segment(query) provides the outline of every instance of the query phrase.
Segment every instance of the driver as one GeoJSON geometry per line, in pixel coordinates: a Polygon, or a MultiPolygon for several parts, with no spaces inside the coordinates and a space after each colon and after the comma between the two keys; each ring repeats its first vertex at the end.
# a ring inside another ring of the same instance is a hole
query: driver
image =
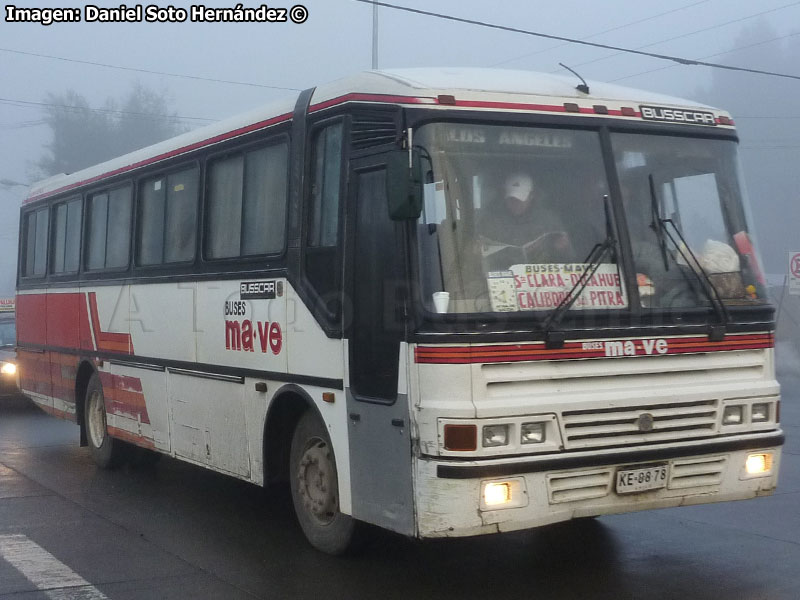
{"type": "Polygon", "coordinates": [[[479,225],[479,233],[485,238],[488,245],[494,243],[524,248],[527,260],[533,257],[544,263],[546,259],[556,262],[569,262],[570,243],[562,222],[558,215],[543,205],[541,193],[531,176],[523,172],[517,172],[506,176],[502,190],[502,195],[488,206],[479,225]]]}

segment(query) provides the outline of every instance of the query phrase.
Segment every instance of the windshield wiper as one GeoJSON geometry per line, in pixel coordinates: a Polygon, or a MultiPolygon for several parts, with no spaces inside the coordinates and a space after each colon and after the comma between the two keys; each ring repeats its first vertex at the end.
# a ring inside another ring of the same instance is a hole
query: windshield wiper
{"type": "Polygon", "coordinates": [[[655,231],[664,264],[665,271],[669,271],[669,259],[666,247],[666,242],[664,238],[665,230],[661,217],[655,187],[654,177],[651,173],[648,178],[649,183],[651,206],[651,223],[650,227],[655,231]]]}
{"type": "Polygon", "coordinates": [[[687,243],[681,232],[672,219],[665,219],[661,217],[656,195],[653,174],[649,175],[653,221],[651,226],[656,232],[664,261],[665,266],[668,270],[668,258],[664,236],[668,237],[698,280],[701,288],[708,298],[720,322],[718,326],[710,326],[709,335],[710,341],[720,341],[724,339],[729,321],[729,314],[717,289],[696,256],[687,243]],[[665,225],[670,224],[680,240],[681,244],[677,242],[665,225]]]}
{"type": "Polygon", "coordinates": [[[603,242],[595,244],[583,263],[586,267],[579,278],[558,305],[552,310],[547,319],[543,322],[542,327],[547,348],[562,348],[566,339],[563,332],[557,332],[551,331],[560,323],[564,316],[580,296],[606,257],[610,253],[615,257],[617,244],[617,240],[611,217],[610,203],[608,195],[603,196],[606,225],[606,238],[603,242]]]}

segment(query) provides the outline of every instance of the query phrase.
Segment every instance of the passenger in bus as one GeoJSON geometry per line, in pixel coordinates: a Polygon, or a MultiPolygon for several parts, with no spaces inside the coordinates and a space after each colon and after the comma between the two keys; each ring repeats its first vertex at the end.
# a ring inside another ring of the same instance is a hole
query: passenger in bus
{"type": "Polygon", "coordinates": [[[478,226],[479,233],[482,238],[484,256],[491,269],[506,269],[513,264],[554,262],[559,263],[572,262],[574,258],[571,243],[560,216],[544,204],[544,195],[530,175],[516,171],[505,178],[501,194],[484,210],[478,226]]]}

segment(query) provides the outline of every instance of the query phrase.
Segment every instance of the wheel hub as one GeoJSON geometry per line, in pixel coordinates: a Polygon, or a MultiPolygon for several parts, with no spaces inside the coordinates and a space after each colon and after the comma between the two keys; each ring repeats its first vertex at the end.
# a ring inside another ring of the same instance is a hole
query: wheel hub
{"type": "Polygon", "coordinates": [[[335,487],[334,468],[330,450],[325,442],[320,440],[315,440],[305,451],[299,464],[298,481],[299,492],[306,512],[322,524],[330,523],[335,516],[338,506],[335,487]]]}
{"type": "Polygon", "coordinates": [[[90,397],[88,411],[88,423],[89,435],[95,448],[100,448],[105,440],[106,432],[106,419],[102,396],[97,392],[93,392],[90,397]]]}

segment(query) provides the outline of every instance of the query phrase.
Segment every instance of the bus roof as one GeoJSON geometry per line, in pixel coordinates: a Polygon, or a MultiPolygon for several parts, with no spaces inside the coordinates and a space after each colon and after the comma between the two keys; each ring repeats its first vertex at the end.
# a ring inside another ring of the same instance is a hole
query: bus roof
{"type": "MultiPolygon", "coordinates": [[[[576,77],[516,70],[469,68],[411,68],[364,72],[316,87],[311,99],[309,113],[317,112],[348,102],[365,102],[420,105],[432,108],[460,108],[525,112],[573,112],[575,117],[587,114],[641,120],[638,105],[649,104],[665,107],[700,109],[714,112],[716,118],[729,116],[722,111],[687,100],[606,83],[588,81],[589,94],[578,91],[576,77]],[[598,104],[603,104],[604,112],[595,111],[598,104]],[[566,104],[572,104],[573,110],[565,110],[566,104]],[[629,113],[621,113],[622,108],[628,108],[629,113]]],[[[187,133],[71,174],[59,174],[32,185],[26,201],[30,202],[103,180],[247,134],[291,119],[297,97],[296,95],[187,133]]]]}

